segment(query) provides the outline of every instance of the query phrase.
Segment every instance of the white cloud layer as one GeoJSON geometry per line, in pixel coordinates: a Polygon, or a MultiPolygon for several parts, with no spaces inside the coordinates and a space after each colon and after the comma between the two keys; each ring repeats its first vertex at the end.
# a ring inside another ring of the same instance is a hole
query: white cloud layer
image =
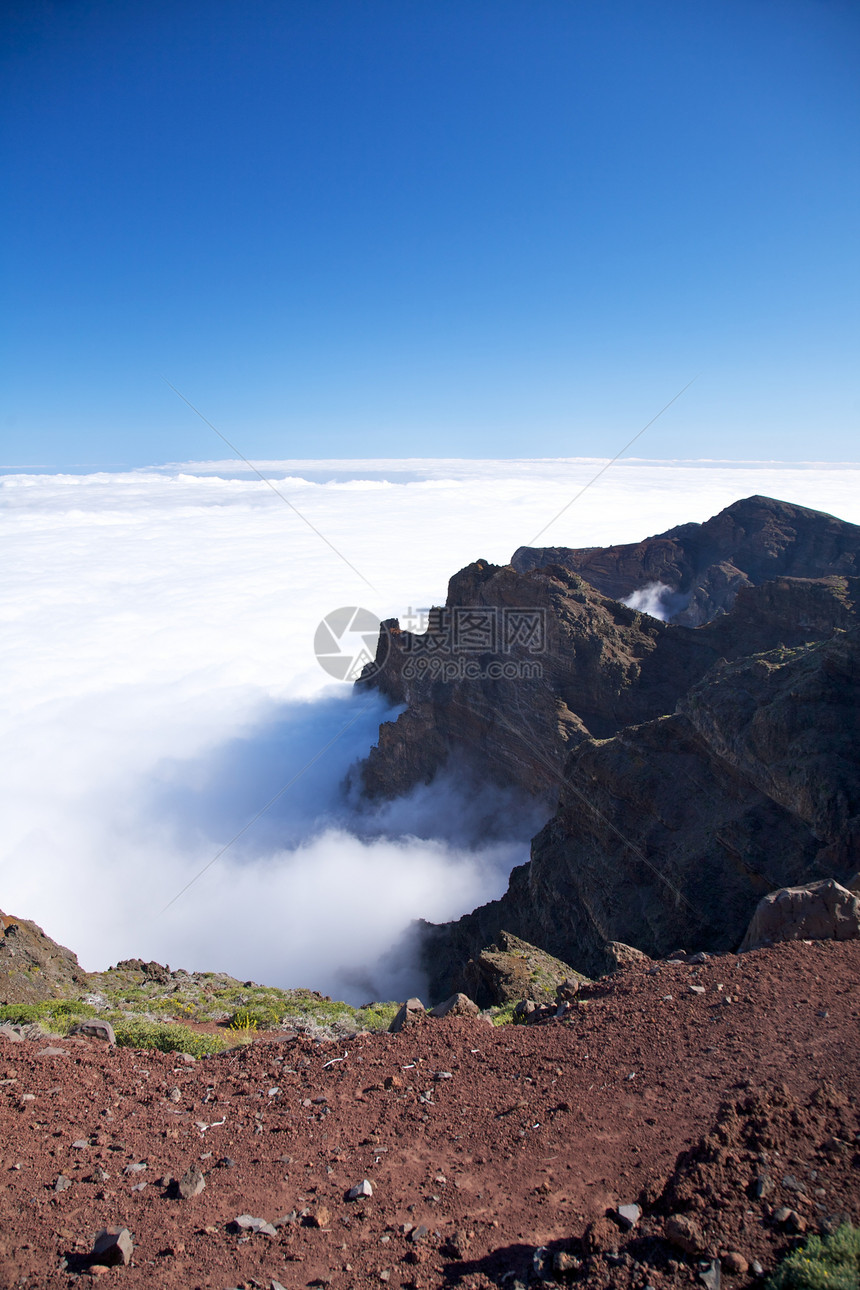
{"type": "MultiPolygon", "coordinates": [[[[177,966],[221,969],[274,984],[309,986],[355,999],[414,988],[407,964],[378,960],[414,916],[446,919],[502,892],[510,866],[526,858],[530,819],[506,839],[489,839],[482,830],[496,810],[443,786],[374,818],[356,817],[338,791],[349,765],[373,743],[382,708],[331,682],[313,657],[312,636],[323,615],[342,605],[364,605],[383,618],[443,601],[449,575],[478,556],[505,564],[594,474],[602,463],[576,461],[267,463],[279,490],[371,584],[371,588],[267,486],[230,462],[82,476],[11,475],[0,480],[6,555],[2,595],[3,738],[0,747],[0,817],[4,822],[0,907],[36,920],[95,969],[124,956],[155,957],[177,966]],[[164,913],[167,904],[269,800],[334,738],[331,747],[164,913]]],[[[594,545],[637,539],[686,520],[703,520],[736,498],[762,492],[860,521],[856,466],[620,462],[540,538],[543,544],[594,545]]]]}

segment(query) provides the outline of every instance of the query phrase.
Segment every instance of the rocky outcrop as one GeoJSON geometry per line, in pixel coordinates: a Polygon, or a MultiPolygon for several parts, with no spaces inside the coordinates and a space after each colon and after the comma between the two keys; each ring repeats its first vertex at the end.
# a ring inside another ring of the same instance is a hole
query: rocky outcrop
{"type": "Polygon", "coordinates": [[[383,624],[378,657],[388,661],[358,684],[381,690],[392,703],[407,705],[396,721],[381,725],[378,742],[357,771],[363,793],[370,798],[399,796],[432,779],[446,766],[482,782],[488,781],[554,805],[567,755],[589,737],[606,738],[625,728],[673,712],[680,698],[720,659],[734,660],[781,645],[795,646],[860,622],[860,579],[833,577],[816,580],[781,578],[763,586],[743,588],[730,612],[699,629],[669,626],[597,592],[578,575],[553,566],[524,573],[478,561],[451,578],[446,608],[434,611],[427,634],[403,632],[395,620],[383,624]],[[487,649],[463,648],[461,622],[483,622],[490,632],[487,649]],[[520,623],[537,623],[536,636],[503,640],[501,633],[520,623]]]}
{"type": "Polygon", "coordinates": [[[466,964],[463,974],[471,996],[481,1007],[504,1005],[524,999],[546,1002],[555,998],[559,986],[564,982],[585,979],[565,963],[506,931],[500,931],[494,944],[484,949],[466,964]]]}
{"type": "Polygon", "coordinates": [[[641,542],[603,548],[518,548],[510,563],[521,572],[549,566],[561,566],[580,575],[599,591],[621,600],[648,586],[665,589],[661,596],[668,620],[696,627],[731,608],[740,589],[782,577],[818,578],[832,574],[860,575],[860,528],[824,513],[763,496],[754,496],[734,503],[703,524],[687,523],[641,542]]]}
{"type": "Polygon", "coordinates": [[[687,524],[642,543],[606,549],[518,551],[512,568],[477,561],[451,579],[445,608],[434,610],[426,634],[404,633],[394,619],[383,626],[378,657],[386,666],[361,678],[406,710],[385,726],[357,774],[367,797],[397,796],[447,770],[468,782],[490,782],[537,802],[552,817],[533,841],[531,862],[512,871],[508,894],[445,928],[425,930],[425,954],[435,1000],[471,986],[463,972],[505,930],[594,976],[606,970],[606,943],[620,941],[656,957],[682,943],[713,951],[736,947],[759,899],[773,888],[855,873],[860,859],[860,802],[858,798],[857,632],[860,621],[860,528],[808,509],[756,496],[736,503],[703,525],[687,524]],[[667,623],[618,601],[649,582],[660,583],[674,619],[667,623]]]}
{"type": "Polygon", "coordinates": [[[760,946],[788,940],[848,940],[860,937],[860,898],[833,880],[825,880],[799,887],[782,888],[769,894],[759,903],[740,948],[741,952],[760,946]]]}
{"type": "Polygon", "coordinates": [[[80,967],[75,953],[54,942],[35,922],[0,914],[0,1004],[27,1004],[67,996],[87,984],[88,976],[80,967]]]}
{"type": "Polygon", "coordinates": [[[759,900],[773,889],[830,877],[846,877],[857,869],[857,793],[860,782],[860,740],[856,739],[860,669],[860,628],[819,643],[717,667],[694,688],[677,713],[623,731],[607,741],[586,740],[569,757],[557,812],[533,841],[530,863],[513,870],[507,894],[453,923],[425,929],[425,964],[431,976],[431,992],[450,993],[462,978],[466,963],[505,928],[593,976],[605,970],[605,943],[619,940],[658,958],[681,943],[700,949],[733,951],[742,938],[759,900]]]}

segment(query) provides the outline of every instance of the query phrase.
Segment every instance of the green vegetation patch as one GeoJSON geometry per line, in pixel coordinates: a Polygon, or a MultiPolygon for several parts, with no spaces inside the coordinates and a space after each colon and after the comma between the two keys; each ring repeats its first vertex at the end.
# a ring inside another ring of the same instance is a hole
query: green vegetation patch
{"type": "Polygon", "coordinates": [[[235,1046],[239,1037],[235,1034],[215,1035],[196,1032],[181,1023],[162,1022],[130,1017],[110,1017],[111,1023],[114,1027],[117,1044],[121,1046],[169,1052],[185,1052],[196,1057],[208,1056],[235,1046]]]}
{"type": "Polygon", "coordinates": [[[766,1290],[860,1290],[860,1230],[845,1222],[833,1233],[822,1238],[817,1236],[810,1237],[803,1247],[794,1251],[786,1257],[766,1282],[766,1290]]]}
{"type": "Polygon", "coordinates": [[[37,1024],[50,1033],[65,1035],[78,1022],[98,1015],[97,1009],[81,1001],[64,999],[55,999],[33,1004],[13,1004],[0,1006],[0,1022],[6,1021],[21,1024],[37,1024]]]}

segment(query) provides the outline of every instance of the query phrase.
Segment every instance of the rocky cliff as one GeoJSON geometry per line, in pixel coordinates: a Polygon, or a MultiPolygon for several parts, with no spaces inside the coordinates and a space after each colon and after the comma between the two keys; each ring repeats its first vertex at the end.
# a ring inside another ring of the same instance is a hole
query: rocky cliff
{"type": "Polygon", "coordinates": [[[720,663],[684,696],[677,713],[626,729],[607,741],[586,740],[569,758],[556,812],[532,843],[531,862],[514,870],[506,895],[448,926],[426,929],[425,958],[435,992],[463,979],[463,966],[504,928],[591,974],[600,972],[606,941],[622,941],[659,958],[679,947],[726,951],[737,947],[760,898],[773,889],[833,876],[845,880],[857,869],[860,801],[860,692],[860,628],[825,641],[793,650],[781,649],[734,664],[720,663]]]}
{"type": "Polygon", "coordinates": [[[395,620],[382,627],[379,658],[388,653],[387,666],[362,680],[407,707],[396,722],[386,724],[359,773],[367,796],[395,796],[447,769],[532,795],[554,813],[533,843],[531,863],[514,871],[507,896],[443,929],[426,929],[426,959],[439,997],[462,986],[464,963],[506,929],[587,972],[598,971],[606,941],[622,941],[659,956],[685,942],[703,949],[736,946],[759,898],[770,888],[857,869],[857,647],[860,529],[823,514],[760,497],[734,504],[704,525],[685,525],[635,546],[586,551],[518,551],[514,568],[475,562],[451,579],[446,606],[435,611],[424,636],[403,632],[395,620]],[[686,605],[669,624],[621,604],[613,595],[628,595],[648,581],[662,583],[686,605]]]}
{"type": "Polygon", "coordinates": [[[834,574],[860,575],[860,527],[820,512],[767,497],[755,496],[734,503],[703,524],[687,523],[638,543],[599,548],[519,548],[511,559],[512,566],[520,572],[557,564],[581,575],[598,590],[617,599],[625,599],[648,585],[659,588],[668,621],[696,627],[731,608],[741,587],[758,585],[778,577],[818,578],[834,574]]]}

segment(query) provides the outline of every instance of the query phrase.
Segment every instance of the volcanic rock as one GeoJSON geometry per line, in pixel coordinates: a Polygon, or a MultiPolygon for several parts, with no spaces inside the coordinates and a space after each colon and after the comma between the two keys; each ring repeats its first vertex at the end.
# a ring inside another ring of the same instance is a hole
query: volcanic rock
{"type": "Polygon", "coordinates": [[[441,1018],[447,1016],[456,1016],[473,1017],[478,1015],[480,1011],[476,1003],[465,994],[459,992],[454,994],[447,999],[430,1010],[429,1015],[435,1018],[441,1018]]]}
{"type": "Polygon", "coordinates": [[[411,997],[401,1007],[389,1026],[389,1032],[395,1035],[406,1027],[414,1025],[424,1020],[427,1014],[423,1003],[416,997],[411,997]]]}
{"type": "Polygon", "coordinates": [[[860,575],[860,528],[822,512],[761,496],[755,496],[735,502],[703,524],[686,523],[641,542],[603,548],[518,548],[510,563],[521,572],[557,564],[582,576],[599,591],[621,600],[649,585],[666,589],[659,597],[670,621],[697,626],[730,609],[740,589],[785,576],[796,578],[819,578],[831,574],[860,575]]]}
{"type": "Polygon", "coordinates": [[[796,939],[819,940],[845,940],[860,937],[860,898],[831,878],[798,887],[782,888],[766,895],[757,907],[741,946],[742,951],[764,944],[796,939]]]}
{"type": "Polygon", "coordinates": [[[855,734],[860,701],[860,629],[854,628],[821,642],[715,667],[681,702],[677,713],[633,727],[608,740],[585,740],[568,761],[555,815],[533,841],[530,864],[514,868],[505,896],[442,928],[424,925],[424,958],[434,993],[444,994],[468,981],[469,961],[504,928],[595,977],[605,970],[605,943],[622,940],[656,958],[666,955],[680,941],[723,953],[738,946],[764,893],[856,870],[860,811],[860,743],[855,734]]]}
{"type": "Polygon", "coordinates": [[[124,1227],[110,1227],[99,1232],[95,1238],[91,1256],[92,1262],[108,1266],[129,1265],[133,1252],[133,1242],[129,1230],[124,1227]]]}
{"type": "Polygon", "coordinates": [[[466,963],[463,975],[469,993],[481,1007],[506,1004],[526,999],[547,1003],[555,999],[558,988],[564,983],[575,985],[586,978],[576,972],[567,964],[510,933],[500,929],[495,943],[480,951],[473,960],[466,963]]]}
{"type": "Polygon", "coordinates": [[[116,1037],[111,1023],[104,1019],[88,1018],[87,1020],[77,1023],[67,1032],[71,1035],[79,1035],[100,1040],[110,1045],[116,1045],[116,1037]]]}
{"type": "Polygon", "coordinates": [[[76,955],[70,950],[53,941],[36,923],[0,913],[0,1004],[29,1004],[67,995],[85,985],[88,975],[80,968],[76,955]]]}

